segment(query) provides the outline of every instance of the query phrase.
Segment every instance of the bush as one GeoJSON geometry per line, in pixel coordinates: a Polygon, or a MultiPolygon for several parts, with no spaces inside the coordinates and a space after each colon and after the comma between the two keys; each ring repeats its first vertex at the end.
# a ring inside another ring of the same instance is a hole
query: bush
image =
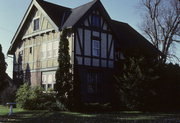
{"type": "Polygon", "coordinates": [[[25,84],[21,86],[18,90],[16,94],[16,97],[17,107],[22,108],[26,108],[26,104],[27,104],[30,93],[30,88],[28,84],[25,84]]]}
{"type": "Polygon", "coordinates": [[[146,59],[142,58],[137,58],[131,57],[133,58],[128,58],[122,70],[122,74],[121,72],[120,74],[115,76],[116,81],[115,85],[116,89],[116,93],[118,96],[119,103],[123,106],[129,110],[138,110],[143,108],[146,106],[146,102],[150,99],[146,98],[152,95],[153,95],[153,90],[151,87],[151,82],[157,80],[159,77],[153,74],[154,70],[154,69],[148,66],[146,59]]]}
{"type": "Polygon", "coordinates": [[[40,87],[31,87],[26,83],[21,86],[20,87],[17,92],[16,95],[16,97],[17,107],[30,110],[66,110],[65,106],[59,102],[57,101],[55,94],[51,93],[43,93],[43,89],[40,87]]]}

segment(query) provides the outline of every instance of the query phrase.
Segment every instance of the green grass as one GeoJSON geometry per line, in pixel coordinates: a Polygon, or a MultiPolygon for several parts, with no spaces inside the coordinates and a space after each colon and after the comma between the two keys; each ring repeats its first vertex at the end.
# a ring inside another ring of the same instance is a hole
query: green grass
{"type": "MultiPolygon", "coordinates": [[[[4,106],[0,105],[0,116],[5,115],[7,115],[9,112],[9,107],[8,106],[4,106]]],[[[13,108],[13,112],[16,113],[21,112],[26,110],[15,108],[13,108]]]]}
{"type": "Polygon", "coordinates": [[[9,108],[2,106],[0,106],[0,122],[6,122],[12,123],[10,122],[27,123],[136,123],[176,123],[180,122],[180,114],[176,113],[144,113],[137,111],[126,111],[116,112],[96,113],[85,113],[73,112],[57,111],[51,112],[53,111],[45,111],[47,110],[39,111],[32,111],[15,108],[14,111],[13,109],[14,113],[12,116],[8,116],[9,108]]]}

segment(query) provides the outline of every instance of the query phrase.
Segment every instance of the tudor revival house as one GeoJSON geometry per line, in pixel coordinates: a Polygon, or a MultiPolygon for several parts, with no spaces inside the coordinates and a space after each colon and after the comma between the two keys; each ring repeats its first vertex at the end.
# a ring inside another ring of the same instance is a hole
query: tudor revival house
{"type": "Polygon", "coordinates": [[[61,30],[65,28],[71,28],[72,32],[68,35],[69,45],[69,52],[71,59],[72,66],[77,68],[80,76],[81,86],[82,100],[87,101],[104,101],[110,98],[110,88],[112,81],[112,75],[116,65],[115,62],[118,59],[124,59],[127,52],[137,48],[145,53],[150,57],[158,52],[149,42],[133,29],[128,24],[112,20],[103,6],[100,0],[94,0],[86,4],[73,9],[61,6],[41,0],[32,0],[32,1],[13,38],[8,53],[9,54],[14,56],[13,79],[18,80],[24,78],[25,81],[29,81],[32,86],[40,85],[46,90],[50,88],[54,89],[55,83],[55,74],[58,64],[57,60],[58,56],[58,48],[61,30]]]}

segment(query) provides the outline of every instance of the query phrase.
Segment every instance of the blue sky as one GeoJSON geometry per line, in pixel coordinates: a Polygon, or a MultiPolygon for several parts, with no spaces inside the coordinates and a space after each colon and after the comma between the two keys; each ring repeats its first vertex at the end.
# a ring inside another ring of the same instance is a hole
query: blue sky
{"type": "MultiPolygon", "coordinates": [[[[0,44],[2,44],[4,54],[6,54],[9,47],[12,39],[22,19],[31,1],[32,0],[0,0],[0,44]]],[[[138,9],[140,0],[101,0],[102,3],[107,11],[111,17],[113,19],[128,23],[130,25],[134,28],[139,32],[141,33],[138,26],[142,20],[141,16],[140,15],[140,9],[138,9]]],[[[86,3],[91,1],[93,0],[45,0],[47,1],[72,8],[74,8],[78,6],[86,3]]],[[[6,60],[8,64],[7,74],[8,73],[11,77],[12,73],[12,65],[13,61],[12,58],[7,58],[6,60]]],[[[180,48],[180,47],[176,47],[179,51],[178,53],[180,57],[180,48]]]]}

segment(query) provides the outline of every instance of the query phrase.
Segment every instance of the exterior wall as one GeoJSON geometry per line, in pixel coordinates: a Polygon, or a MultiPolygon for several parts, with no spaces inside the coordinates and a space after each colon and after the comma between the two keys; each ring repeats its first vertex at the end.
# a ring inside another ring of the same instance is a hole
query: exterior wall
{"type": "Polygon", "coordinates": [[[42,85],[41,84],[42,77],[41,76],[42,72],[47,71],[56,71],[58,64],[57,60],[58,56],[58,48],[60,37],[60,32],[56,32],[48,21],[43,15],[41,12],[35,9],[34,11],[35,11],[32,15],[32,17],[27,25],[29,26],[25,29],[25,31],[24,35],[22,38],[15,52],[14,61],[14,72],[18,71],[21,69],[23,70],[25,75],[27,70],[31,73],[29,75],[31,82],[32,86],[38,85],[42,85]],[[35,31],[33,31],[33,20],[37,18],[39,18],[39,29],[35,31]],[[21,59],[22,63],[18,63],[18,59],[19,59],[21,59]],[[20,58],[20,54],[21,54],[21,58],[20,58]]]}
{"type": "Polygon", "coordinates": [[[31,86],[41,86],[41,72],[39,71],[40,72],[36,71],[38,72],[32,72],[31,75],[31,86]]]}
{"type": "Polygon", "coordinates": [[[81,92],[82,98],[80,99],[84,102],[92,102],[97,103],[95,102],[104,103],[111,101],[112,95],[112,84],[114,80],[113,79],[113,73],[111,69],[102,68],[100,69],[89,67],[88,66],[84,67],[78,65],[78,71],[75,72],[80,75],[81,87],[81,92]],[[90,78],[92,74],[97,75],[96,79],[92,81],[89,81],[95,78],[90,78]]]}
{"type": "Polygon", "coordinates": [[[112,32],[106,21],[99,11],[98,10],[94,10],[88,17],[86,17],[85,21],[80,25],[78,27],[75,31],[75,61],[76,59],[75,65],[78,69],[74,72],[78,74],[79,74],[80,77],[82,90],[81,91],[82,97],[82,101],[87,102],[105,102],[109,101],[112,93],[111,82],[113,82],[113,76],[114,62],[115,60],[114,55],[115,57],[114,50],[114,40],[112,32]],[[96,40],[100,42],[99,50],[99,54],[100,55],[96,56],[93,54],[93,44],[94,46],[93,41],[96,40]],[[94,15],[98,16],[100,19],[100,26],[97,27],[93,25],[93,19],[92,19],[94,15]]]}
{"type": "Polygon", "coordinates": [[[101,16],[101,26],[100,28],[92,27],[91,25],[92,17],[92,13],[84,22],[84,24],[78,27],[75,33],[76,34],[75,41],[76,39],[75,49],[76,49],[75,53],[78,65],[82,65],[95,67],[112,68],[114,67],[114,40],[112,34],[112,33],[107,25],[106,21],[103,18],[97,10],[96,13],[96,14],[100,16],[101,16]],[[93,40],[99,40],[100,42],[100,54],[97,58],[97,56],[93,56],[93,40]]]}
{"type": "MultiPolygon", "coordinates": [[[[103,102],[108,100],[110,96],[108,95],[110,91],[111,80],[109,76],[113,73],[111,71],[114,67],[114,39],[111,31],[106,21],[98,10],[94,10],[87,18],[83,23],[73,30],[73,33],[69,33],[68,37],[69,43],[69,52],[71,59],[71,63],[74,69],[77,65],[78,71],[73,71],[73,72],[80,75],[80,78],[82,86],[83,101],[99,101],[103,102]],[[99,56],[94,56],[93,52],[93,41],[95,40],[100,42],[99,52],[99,56]],[[100,26],[95,28],[92,24],[92,16],[96,15],[100,17],[100,26]],[[96,91],[90,92],[87,91],[93,88],[96,88],[96,91]]],[[[35,9],[33,12],[22,37],[22,39],[17,47],[15,54],[14,60],[15,66],[14,72],[22,70],[26,79],[27,74],[32,86],[43,85],[41,86],[46,86],[46,90],[52,83],[52,88],[54,85],[54,72],[56,71],[58,64],[57,60],[58,56],[58,47],[60,39],[60,32],[58,31],[56,32],[52,26],[39,10],[35,9]],[[34,30],[34,20],[38,18],[40,22],[38,30],[34,30]]]]}

